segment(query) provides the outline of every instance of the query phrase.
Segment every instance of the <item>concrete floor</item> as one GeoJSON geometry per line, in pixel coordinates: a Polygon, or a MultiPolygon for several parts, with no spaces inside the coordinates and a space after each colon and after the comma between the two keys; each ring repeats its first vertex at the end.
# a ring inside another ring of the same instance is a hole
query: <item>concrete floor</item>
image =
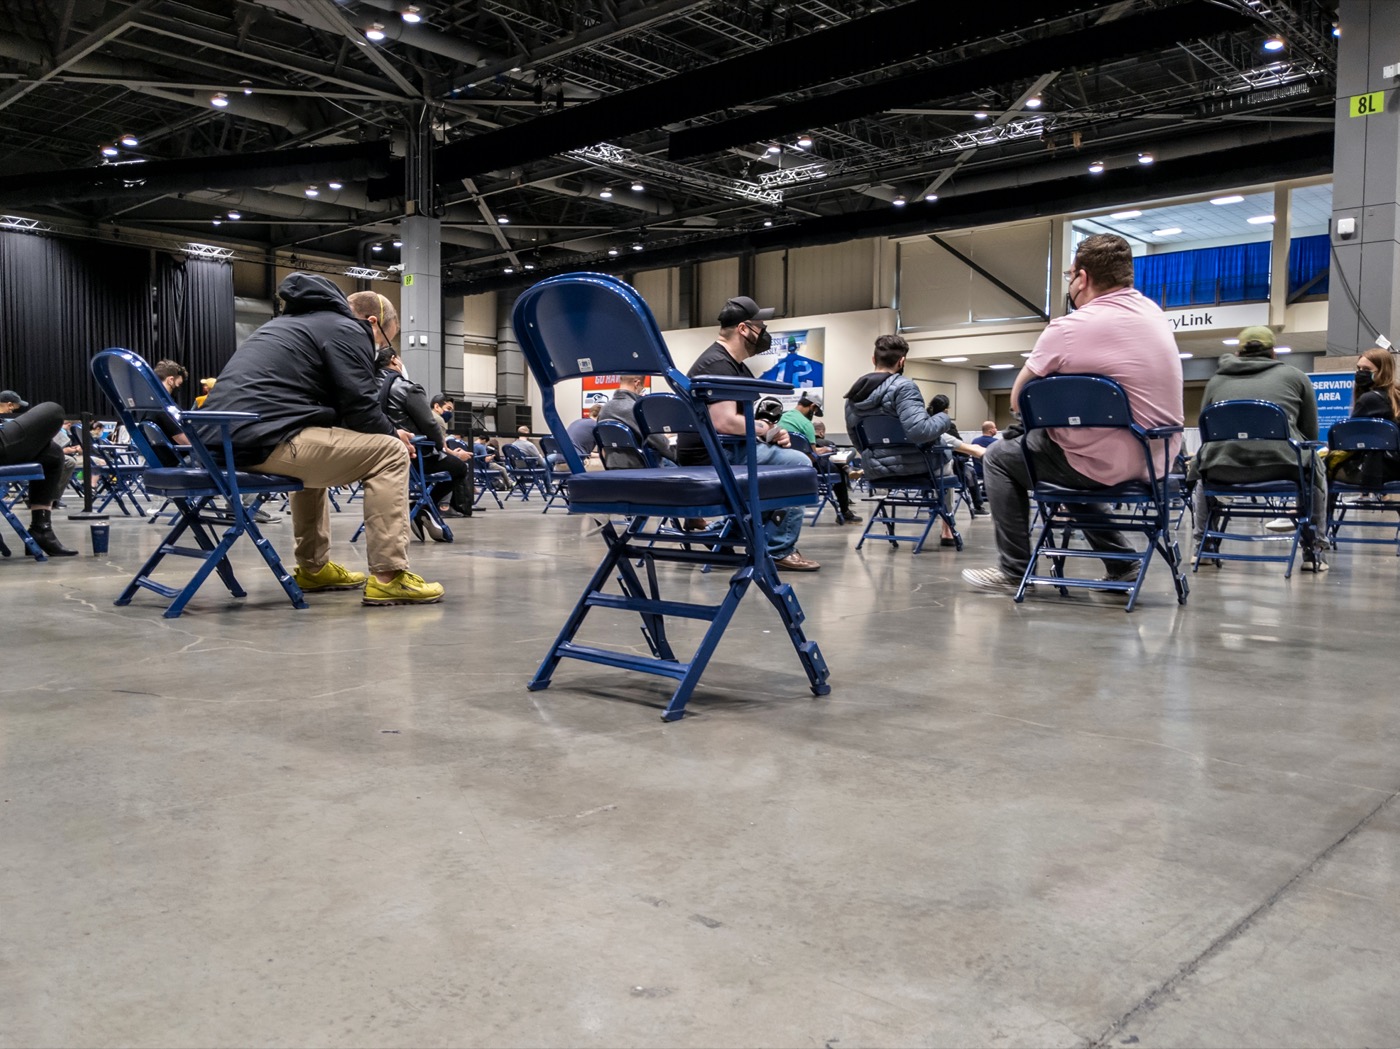
{"type": "MultiPolygon", "coordinates": [[[[601,549],[584,520],[517,507],[461,523],[459,544],[414,546],[415,568],[448,585],[448,600],[433,608],[362,609],[355,594],[313,595],[311,610],[294,612],[260,562],[240,558],[248,599],[235,603],[211,582],[178,621],[163,621],[153,594],[122,610],[110,602],[157,536],[153,527],[117,519],[109,559],[0,563],[5,639],[0,718],[0,1046],[555,1046],[1360,1046],[1400,1044],[1400,814],[1394,624],[1400,559],[1379,548],[1342,550],[1322,578],[1240,563],[1196,576],[1189,608],[1178,608],[1161,573],[1130,616],[1115,597],[1004,599],[965,590],[956,571],[989,562],[990,525],[967,525],[968,551],[852,550],[854,534],[827,524],[807,531],[801,549],[825,569],[793,580],[833,672],[831,696],[814,700],[766,602],[747,601],[681,723],[661,723],[662,680],[566,662],[546,693],[523,687],[601,549]]],[[[680,596],[714,593],[722,580],[672,568],[680,596]]],[[[637,638],[632,620],[597,611],[600,633],[637,638]]],[[[267,529],[284,554],[291,544],[285,523],[267,529]]]]}

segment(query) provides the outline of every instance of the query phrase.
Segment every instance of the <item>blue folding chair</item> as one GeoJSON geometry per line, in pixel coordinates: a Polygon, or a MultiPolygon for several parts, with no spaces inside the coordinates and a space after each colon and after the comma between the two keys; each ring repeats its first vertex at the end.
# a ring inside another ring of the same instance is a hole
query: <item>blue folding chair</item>
{"type": "Polygon", "coordinates": [[[511,481],[511,487],[504,498],[508,501],[517,494],[523,502],[528,502],[532,492],[547,498],[550,493],[551,479],[551,469],[543,459],[530,456],[512,443],[506,443],[502,447],[506,472],[511,481]]]}
{"type": "Polygon", "coordinates": [[[803,434],[789,431],[790,447],[807,455],[812,462],[817,473],[818,485],[818,503],[805,523],[816,526],[823,510],[829,506],[839,517],[839,510],[833,492],[832,465],[828,456],[816,456],[813,451],[813,447],[803,434]]]}
{"type": "Polygon", "coordinates": [[[1293,439],[1287,415],[1279,405],[1264,400],[1235,400],[1212,403],[1202,411],[1198,423],[1203,447],[1214,442],[1272,441],[1288,445],[1295,462],[1287,468],[1288,478],[1228,484],[1202,475],[1198,485],[1206,498],[1207,516],[1194,559],[1196,571],[1203,559],[1283,563],[1285,567],[1284,579],[1290,578],[1300,542],[1308,535],[1322,531],[1314,527],[1313,514],[1322,517],[1326,508],[1312,507],[1313,471],[1319,467],[1316,449],[1324,446],[1322,442],[1293,439]],[[1270,534],[1260,531],[1239,531],[1237,522],[1262,522],[1282,517],[1294,523],[1292,533],[1270,534]],[[1287,554],[1251,554],[1228,551],[1221,544],[1226,541],[1269,547],[1287,543],[1287,554]]]}
{"type": "Polygon", "coordinates": [[[651,312],[636,291],[618,279],[603,274],[571,274],[547,279],[520,295],[512,320],[522,350],[541,391],[543,412],[569,466],[570,513],[599,517],[607,551],[528,686],[531,691],[547,688],[561,659],[568,658],[673,678],[678,684],[661,716],[668,721],[682,717],[692,693],[749,585],[756,585],[775,607],[816,696],[829,693],[828,670],[816,643],[802,632],[803,613],[791,585],[780,582],[767,549],[763,514],[800,511],[816,501],[816,476],[811,467],[757,467],[753,403],[764,395],[791,390],[786,384],[732,377],[687,377],[675,368],[651,312]],[[555,407],[554,386],[564,380],[605,373],[661,375],[676,394],[652,394],[637,405],[643,432],[698,433],[713,465],[586,472],[555,407]],[[720,563],[732,569],[727,592],[716,605],[662,598],[657,563],[720,563]],[[596,607],[637,613],[650,656],[576,641],[590,611],[596,607]],[[650,521],[678,517],[730,517],[734,521],[725,550],[692,550],[670,530],[649,528],[650,521]],[[709,403],[736,400],[743,405],[747,435],[746,465],[733,468],[726,459],[708,413],[709,403]],[[678,658],[667,635],[667,617],[690,618],[709,624],[689,662],[678,658]],[[615,573],[619,593],[605,588],[615,573]],[[626,518],[620,530],[612,518],[626,518]]]}
{"type": "Polygon", "coordinates": [[[1355,456],[1364,456],[1359,483],[1339,479],[1334,473],[1329,482],[1328,538],[1334,545],[1342,543],[1396,545],[1396,554],[1400,557],[1400,480],[1384,480],[1384,457],[1400,458],[1400,427],[1390,420],[1378,418],[1358,418],[1332,424],[1328,434],[1328,446],[1333,451],[1346,451],[1355,456]],[[1343,537],[1340,533],[1343,527],[1394,530],[1394,535],[1385,538],[1364,535],[1343,537]],[[1377,520],[1351,516],[1360,513],[1397,514],[1397,521],[1377,520]]]}
{"type": "MultiPolygon", "coordinates": [[[[13,511],[14,504],[25,495],[27,482],[44,480],[43,468],[38,463],[0,464],[0,513],[15,531],[19,537],[27,553],[39,562],[47,561],[48,557],[39,547],[28,530],[13,511]],[[12,489],[12,485],[20,486],[12,489]]],[[[0,556],[11,557],[11,551],[0,535],[0,556]]]]}
{"type": "Polygon", "coordinates": [[[962,551],[963,541],[955,523],[956,500],[962,490],[961,481],[950,467],[951,457],[949,450],[938,445],[920,445],[911,441],[902,423],[895,416],[870,416],[857,422],[852,437],[862,454],[877,448],[910,457],[923,463],[923,470],[916,474],[877,478],[867,476],[866,481],[877,500],[855,549],[860,550],[867,538],[890,542],[895,549],[901,540],[914,542],[913,553],[920,553],[935,523],[941,521],[951,530],[957,551],[962,551]],[[899,533],[898,528],[908,525],[916,531],[899,533]]]}
{"type": "Polygon", "coordinates": [[[567,510],[568,500],[567,490],[561,482],[558,466],[563,465],[559,442],[551,436],[542,436],[539,440],[540,447],[546,458],[546,489],[548,497],[541,513],[547,513],[555,505],[556,501],[561,501],[567,510]],[[549,461],[551,456],[559,457],[553,462],[549,461]]]}
{"type": "Polygon", "coordinates": [[[243,505],[242,495],[298,491],[304,486],[297,478],[235,470],[231,432],[234,423],[257,418],[252,413],[179,410],[147,362],[129,350],[113,348],[97,353],[90,366],[99,388],[114,405],[134,445],[146,461],[145,488],[154,496],[172,500],[178,514],[173,526],[114,603],[127,606],[139,589],[148,589],[170,600],[163,617],[177,618],[211,572],[216,572],[233,597],[247,596],[234,575],[229,557],[231,547],[246,533],[296,608],[307,608],[302,591],[284,567],[271,543],[263,537],[252,517],[253,509],[243,505]],[[189,441],[188,463],[169,467],[141,424],[159,416],[169,419],[189,441]],[[202,562],[192,577],[179,589],[157,582],[150,576],[168,554],[194,558],[202,562]],[[196,425],[218,426],[220,459],[208,448],[196,425]],[[178,545],[186,531],[194,538],[196,547],[178,545]],[[216,542],[213,529],[225,529],[216,542]]]}
{"type": "Polygon", "coordinates": [[[594,432],[595,445],[605,469],[631,469],[660,467],[660,456],[649,446],[639,441],[633,430],[621,420],[599,420],[594,432]]]}
{"type": "MultiPolygon", "coordinates": [[[[427,472],[424,455],[437,447],[431,438],[416,435],[411,441],[418,453],[410,460],[408,513],[409,521],[414,521],[420,512],[426,513],[443,533],[443,542],[451,543],[455,540],[452,531],[445,521],[431,493],[434,485],[451,480],[451,475],[444,471],[427,472]]],[[[348,541],[356,543],[365,530],[365,524],[362,520],[348,541]]]]}
{"type": "Polygon", "coordinates": [[[1144,428],[1134,421],[1126,392],[1114,379],[1095,375],[1054,375],[1031,380],[1022,391],[1019,406],[1027,437],[1021,444],[1031,484],[1031,496],[1039,510],[1039,531],[1015,599],[1021,603],[1030,584],[1045,583],[1056,587],[1064,597],[1073,587],[1129,593],[1126,611],[1133,611],[1154,554],[1158,551],[1170,569],[1179,604],[1185,604],[1189,590],[1179,546],[1172,537],[1171,506],[1176,487],[1169,477],[1172,458],[1170,437],[1183,431],[1182,425],[1144,428]],[[1053,427],[1117,430],[1130,434],[1141,450],[1146,479],[1097,488],[1075,489],[1044,482],[1038,478],[1029,438],[1034,430],[1053,427]],[[1137,563],[1133,577],[1114,580],[1065,576],[1066,561],[1087,558],[1097,560],[1106,555],[1091,545],[1094,535],[1111,532],[1139,534],[1146,538],[1145,550],[1111,555],[1113,559],[1137,563]],[[1049,575],[1036,572],[1041,556],[1051,559],[1049,575]],[[1090,542],[1089,549],[1071,546],[1076,533],[1090,542]]]}

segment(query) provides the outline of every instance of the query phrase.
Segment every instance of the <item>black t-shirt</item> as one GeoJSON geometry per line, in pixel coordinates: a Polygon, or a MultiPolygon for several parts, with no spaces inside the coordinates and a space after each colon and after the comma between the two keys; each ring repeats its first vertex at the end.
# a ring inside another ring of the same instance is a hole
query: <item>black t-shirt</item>
{"type": "MultiPolygon", "coordinates": [[[[746,366],[734,358],[722,344],[714,342],[704,351],[687,372],[689,378],[704,375],[731,376],[747,378],[751,377],[746,366]]],[[[682,466],[709,465],[710,459],[698,434],[683,433],[678,435],[676,448],[678,464],[682,466]]],[[[742,405],[736,402],[736,407],[742,410],[742,405]]]]}

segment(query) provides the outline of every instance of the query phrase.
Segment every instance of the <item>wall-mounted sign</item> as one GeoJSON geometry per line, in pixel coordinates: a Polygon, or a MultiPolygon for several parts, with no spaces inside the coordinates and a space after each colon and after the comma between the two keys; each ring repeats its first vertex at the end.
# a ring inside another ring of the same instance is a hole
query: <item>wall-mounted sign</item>
{"type": "Polygon", "coordinates": [[[1351,96],[1349,98],[1349,113],[1352,118],[1373,116],[1385,112],[1384,90],[1351,96]]]}
{"type": "Polygon", "coordinates": [[[1207,307],[1194,307],[1187,309],[1164,311],[1175,333],[1187,333],[1202,330],[1241,328],[1253,325],[1263,325],[1268,323],[1268,303],[1207,307]]]}
{"type": "Polygon", "coordinates": [[[1354,381],[1352,373],[1346,372],[1307,373],[1316,395],[1318,411],[1319,440],[1326,440],[1331,425],[1348,419],[1351,415],[1354,381]]]}
{"type": "Polygon", "coordinates": [[[405,274],[402,279],[402,284],[406,287],[414,285],[414,274],[405,274]]]}
{"type": "MultiPolygon", "coordinates": [[[[581,417],[586,417],[593,405],[601,406],[607,403],[619,386],[620,375],[596,374],[582,377],[582,394],[581,417]]],[[[648,375],[645,380],[642,395],[650,393],[651,379],[648,375]]]]}

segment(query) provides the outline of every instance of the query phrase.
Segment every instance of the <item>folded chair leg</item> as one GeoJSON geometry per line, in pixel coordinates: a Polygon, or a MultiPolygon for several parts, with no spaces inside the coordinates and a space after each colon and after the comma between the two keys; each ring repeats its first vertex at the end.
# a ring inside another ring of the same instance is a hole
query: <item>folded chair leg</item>
{"type": "Polygon", "coordinates": [[[759,573],[755,580],[760,590],[776,608],[796,652],[809,679],[809,684],[814,695],[825,695],[830,693],[829,670],[816,642],[806,638],[801,626],[805,618],[795,593],[790,584],[778,583],[772,577],[759,573]]]}

